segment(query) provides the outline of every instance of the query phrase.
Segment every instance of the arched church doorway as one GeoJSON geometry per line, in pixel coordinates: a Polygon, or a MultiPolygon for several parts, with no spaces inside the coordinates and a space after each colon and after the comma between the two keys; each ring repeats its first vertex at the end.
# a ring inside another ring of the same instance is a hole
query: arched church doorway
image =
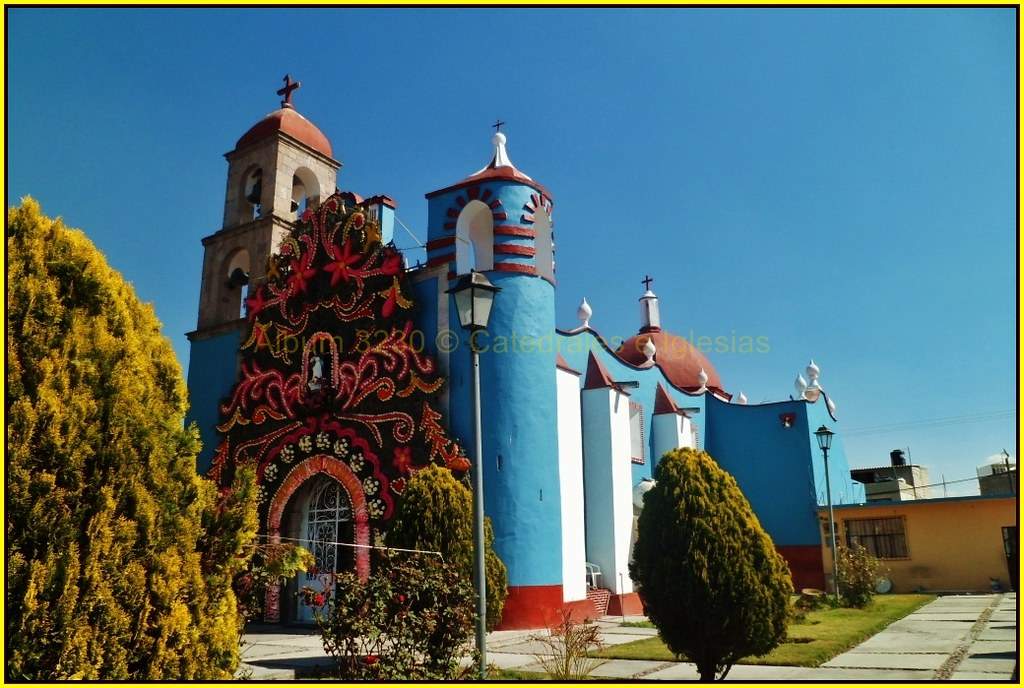
{"type": "Polygon", "coordinates": [[[315,608],[303,603],[302,589],[309,588],[315,593],[328,593],[331,589],[331,574],[337,572],[357,572],[362,580],[369,575],[369,525],[366,498],[358,479],[343,462],[330,455],[316,455],[302,462],[291,472],[273,498],[268,515],[268,531],[273,542],[276,533],[278,541],[293,542],[309,550],[316,559],[315,570],[300,574],[283,587],[268,591],[267,609],[279,609],[278,614],[270,613],[268,620],[278,619],[286,622],[313,623],[315,608]]]}

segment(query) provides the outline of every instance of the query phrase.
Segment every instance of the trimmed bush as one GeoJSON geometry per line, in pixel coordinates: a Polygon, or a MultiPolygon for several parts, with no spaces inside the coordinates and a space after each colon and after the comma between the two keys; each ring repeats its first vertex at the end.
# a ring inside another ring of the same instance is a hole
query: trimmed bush
{"type": "Polygon", "coordinates": [[[785,638],[792,585],[787,565],[762,527],[733,477],[721,469],[708,453],[681,448],[663,455],[655,471],[656,485],[645,494],[630,573],[650,617],[670,651],[695,663],[703,682],[725,677],[734,662],[746,656],[767,654],[785,638]]]}
{"type": "Polygon", "coordinates": [[[878,559],[873,556],[860,544],[856,544],[851,547],[840,546],[837,551],[840,599],[844,606],[860,608],[866,607],[871,601],[879,579],[884,573],[884,569],[878,559]]]}
{"type": "MultiPolygon", "coordinates": [[[[385,538],[387,546],[440,552],[446,562],[453,563],[472,585],[473,577],[473,550],[472,493],[445,468],[430,466],[415,473],[406,486],[394,520],[385,538]]],[[[507,593],[507,568],[493,549],[493,530],[488,517],[485,521],[485,559],[487,606],[487,628],[492,631],[500,622],[507,593]]]]}
{"type": "Polygon", "coordinates": [[[29,199],[8,212],[7,377],[7,585],[6,598],[7,678],[37,680],[85,679],[90,680],[231,678],[239,659],[238,639],[241,621],[231,583],[245,561],[243,550],[255,533],[255,491],[251,472],[242,474],[235,488],[221,492],[196,473],[197,432],[183,427],[187,397],[181,369],[151,306],[143,303],[83,233],[42,215],[37,203],[29,199]]]}

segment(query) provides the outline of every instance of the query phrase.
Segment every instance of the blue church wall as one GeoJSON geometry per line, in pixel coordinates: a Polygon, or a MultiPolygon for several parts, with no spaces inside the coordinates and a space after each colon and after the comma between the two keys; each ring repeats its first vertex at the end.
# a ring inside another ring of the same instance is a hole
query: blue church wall
{"type": "Polygon", "coordinates": [[[828,471],[831,481],[833,504],[857,504],[866,502],[863,484],[852,481],[841,433],[837,429],[837,423],[828,411],[824,399],[812,404],[807,404],[809,443],[812,448],[815,492],[818,505],[827,505],[824,459],[818,446],[814,431],[824,424],[835,433],[829,453],[828,471]]]}
{"type": "Polygon", "coordinates": [[[808,432],[807,401],[791,401],[753,405],[731,404],[712,399],[708,401],[705,448],[724,470],[733,475],[761,522],[777,545],[811,545],[819,542],[812,446],[816,453],[817,448],[808,432]],[[792,425],[786,428],[782,418],[785,414],[792,418],[792,425]]]}
{"type": "MultiPolygon", "coordinates": [[[[631,381],[638,383],[637,387],[625,387],[632,401],[640,403],[643,407],[644,438],[646,454],[644,464],[632,464],[632,478],[634,486],[644,478],[650,478],[660,457],[653,454],[653,413],[657,386],[660,382],[681,409],[698,409],[689,412],[692,424],[697,427],[699,436],[704,438],[704,395],[689,395],[672,386],[657,367],[641,369],[624,362],[609,352],[593,330],[586,330],[576,333],[557,331],[557,349],[569,365],[585,375],[590,350],[604,364],[613,380],[620,382],[631,381]]],[[[619,343],[612,341],[608,344],[614,349],[619,343]]]]}
{"type": "Polygon", "coordinates": [[[222,400],[230,394],[237,378],[236,362],[240,344],[240,333],[235,331],[208,338],[193,340],[191,344],[187,384],[190,395],[190,406],[186,419],[186,425],[195,422],[199,429],[202,442],[202,448],[197,459],[197,468],[203,474],[210,468],[219,439],[216,427],[219,422],[219,407],[222,400]]]}
{"type": "Polygon", "coordinates": [[[410,285],[414,295],[416,306],[416,310],[413,315],[418,333],[414,335],[417,339],[422,337],[422,341],[413,340],[412,345],[417,346],[422,344],[423,353],[436,357],[437,351],[438,318],[437,305],[437,277],[432,277],[414,282],[410,281],[410,285]]]}

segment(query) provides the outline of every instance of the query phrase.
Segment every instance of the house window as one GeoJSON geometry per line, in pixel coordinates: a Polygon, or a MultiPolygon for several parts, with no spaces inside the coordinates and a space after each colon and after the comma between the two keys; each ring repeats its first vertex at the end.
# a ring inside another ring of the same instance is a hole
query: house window
{"type": "Polygon", "coordinates": [[[643,408],[641,404],[630,401],[629,406],[630,429],[631,451],[631,462],[637,464],[645,464],[643,421],[643,408]]]}
{"type": "Polygon", "coordinates": [[[845,521],[847,546],[861,545],[872,555],[880,559],[889,559],[908,558],[909,554],[906,539],[904,518],[893,518],[850,520],[845,521]]]}

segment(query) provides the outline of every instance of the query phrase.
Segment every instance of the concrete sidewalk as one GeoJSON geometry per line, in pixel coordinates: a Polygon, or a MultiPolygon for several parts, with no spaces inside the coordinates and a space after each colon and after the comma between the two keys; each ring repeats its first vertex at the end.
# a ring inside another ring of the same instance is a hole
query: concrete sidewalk
{"type": "MultiPolygon", "coordinates": [[[[1016,664],[1017,637],[1016,620],[1016,593],[1001,595],[943,596],[892,625],[860,645],[816,668],[749,665],[734,665],[727,678],[736,681],[856,680],[863,681],[943,680],[1009,681],[1016,664]]],[[[318,633],[310,629],[285,629],[275,626],[252,627],[244,638],[243,665],[238,675],[258,680],[289,679],[315,668],[331,666],[331,659],[324,654],[318,633]]],[[[544,673],[536,657],[547,649],[534,638],[538,631],[497,631],[488,635],[488,662],[498,668],[544,673]]],[[[591,674],[596,679],[656,679],[677,681],[698,679],[694,664],[642,660],[606,659],[591,674]]],[[[624,626],[620,617],[605,617],[597,622],[605,646],[631,642],[657,635],[656,629],[624,626]]],[[[626,617],[626,621],[640,621],[644,617],[626,617]]]]}

